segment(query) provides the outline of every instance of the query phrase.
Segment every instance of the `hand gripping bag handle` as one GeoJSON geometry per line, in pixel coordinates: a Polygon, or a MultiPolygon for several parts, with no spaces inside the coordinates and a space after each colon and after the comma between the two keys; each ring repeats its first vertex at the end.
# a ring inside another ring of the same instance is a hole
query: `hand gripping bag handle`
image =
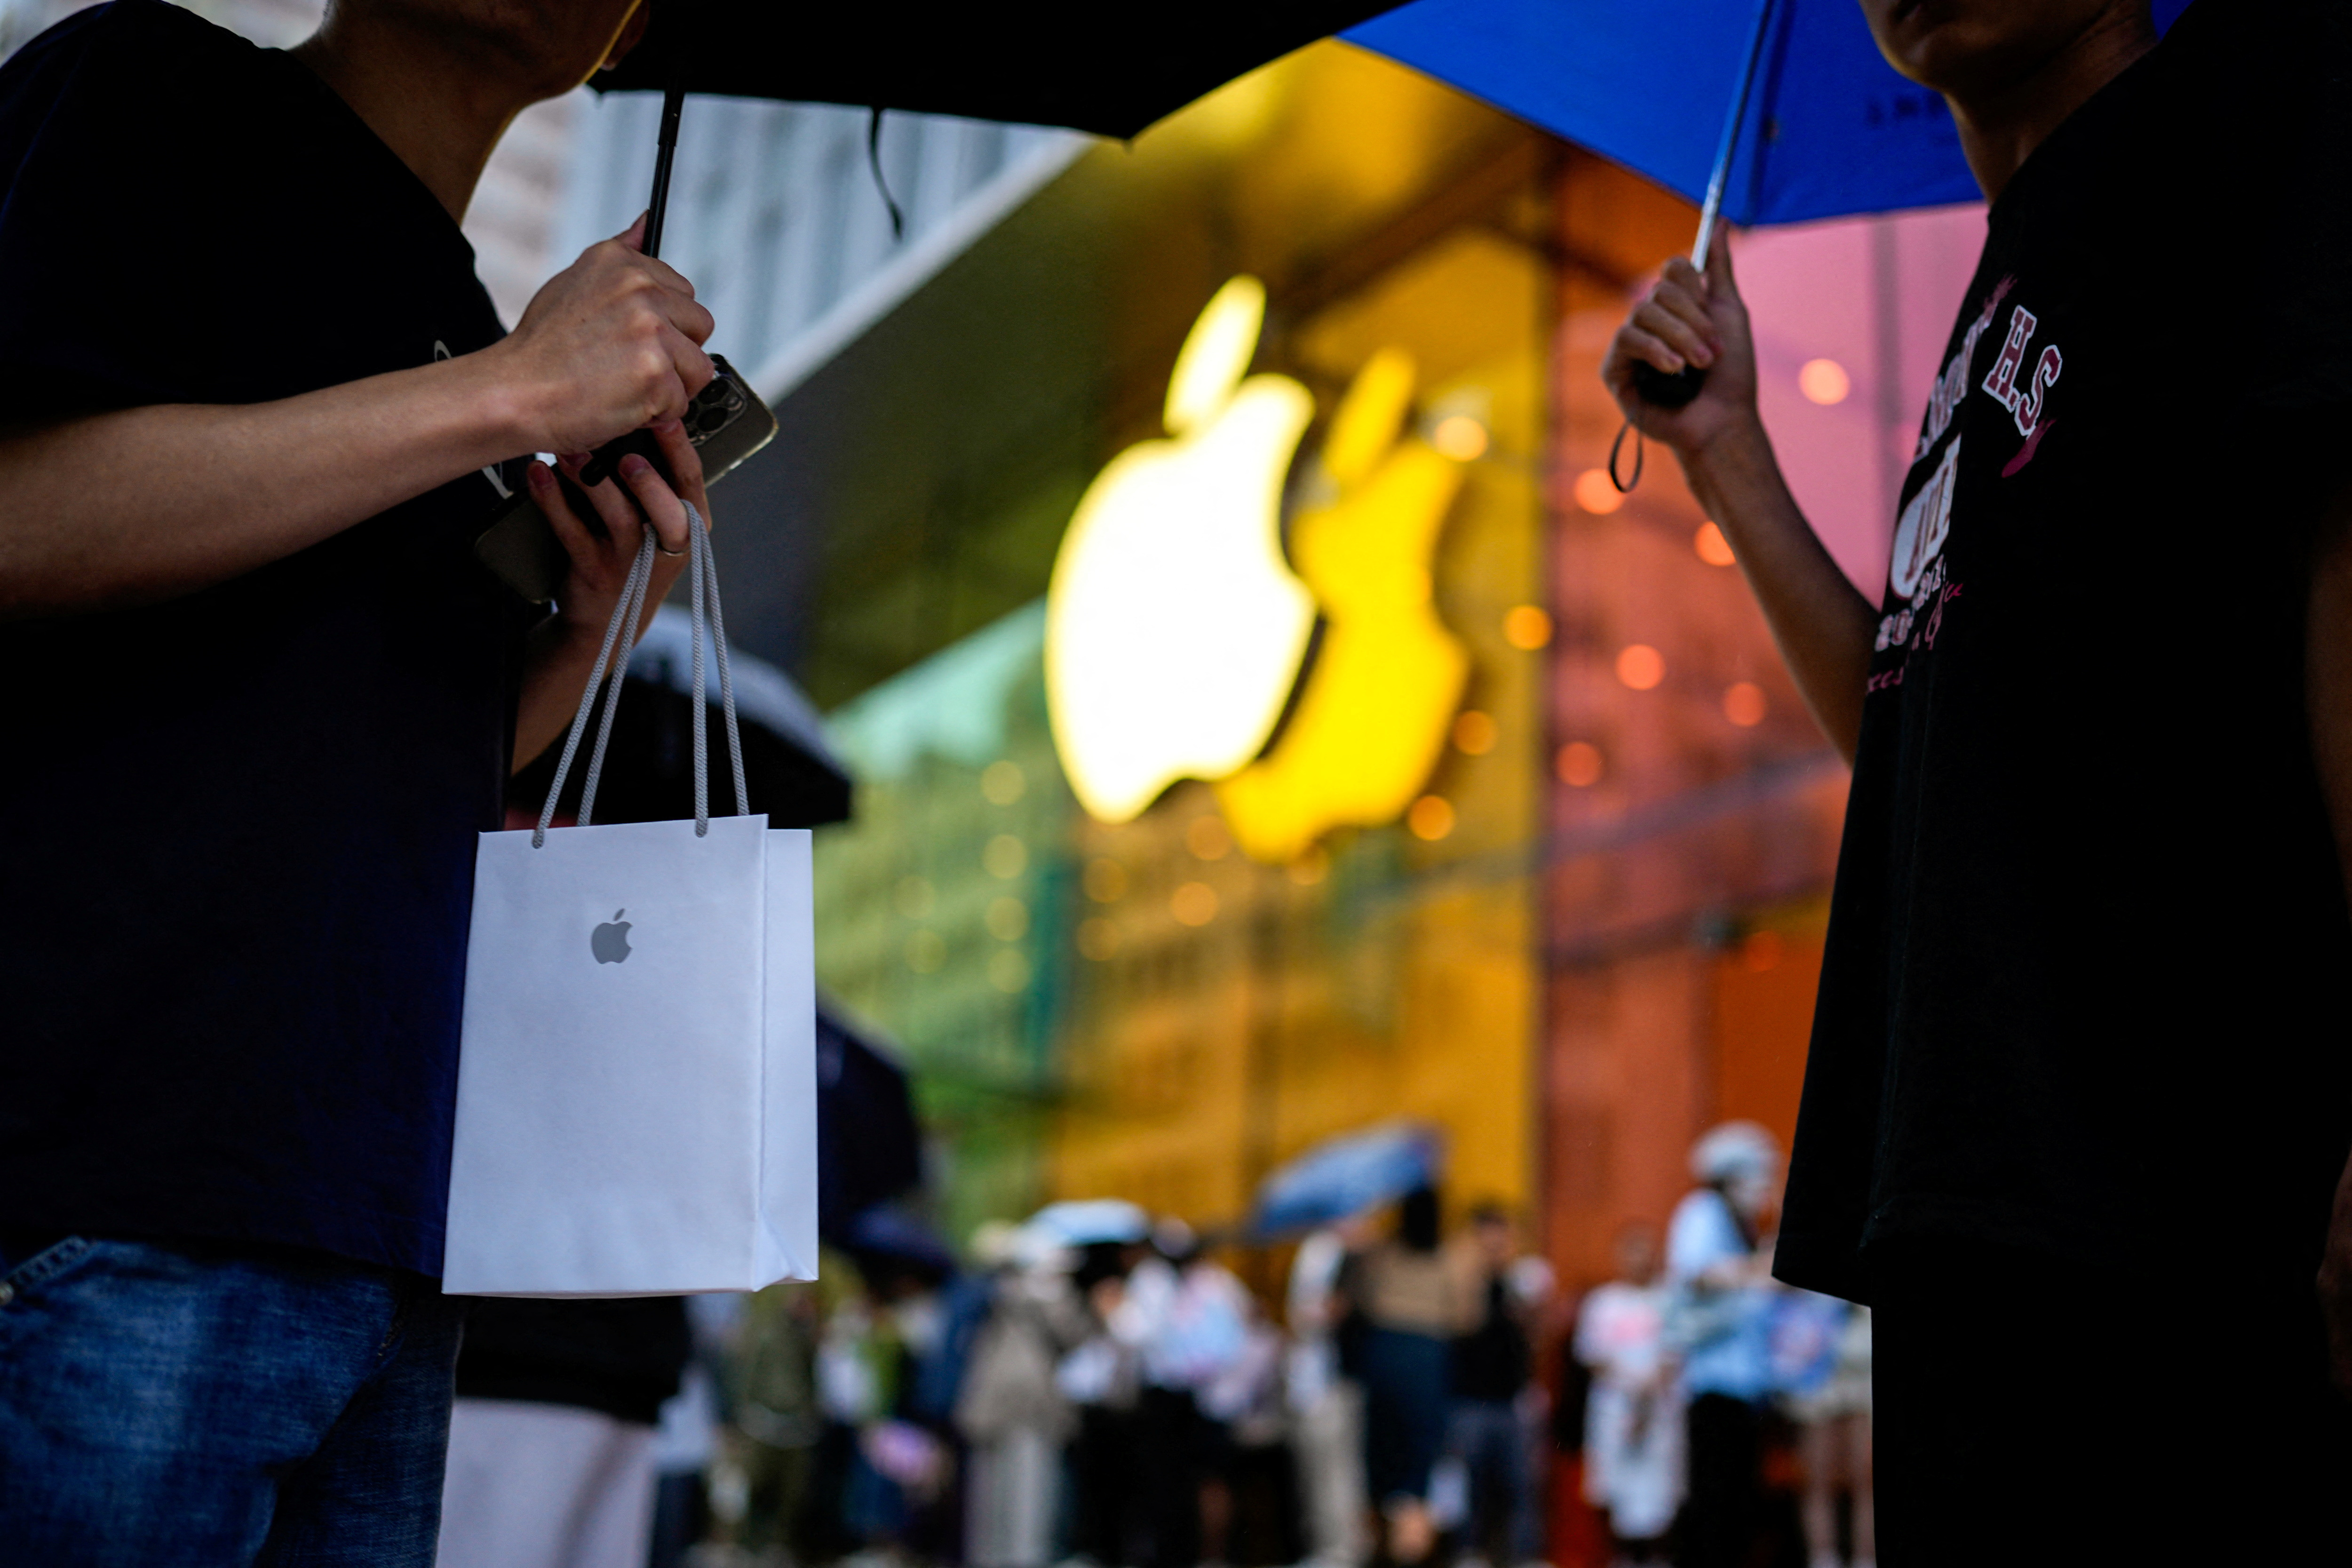
{"type": "MultiPolygon", "coordinates": [[[[692,672],[694,788],[698,837],[707,835],[709,826],[706,670],[703,645],[706,608],[719,670],[721,702],[730,757],[736,815],[748,815],[748,795],[714,556],[701,515],[688,502],[692,672]]],[[[628,661],[628,646],[614,658],[624,626],[631,627],[630,647],[648,589],[656,549],[655,532],[647,527],[604,635],[533,834],[533,847],[542,847],[600,688],[610,685],[583,786],[578,826],[592,826],[593,803],[628,661]]]]}

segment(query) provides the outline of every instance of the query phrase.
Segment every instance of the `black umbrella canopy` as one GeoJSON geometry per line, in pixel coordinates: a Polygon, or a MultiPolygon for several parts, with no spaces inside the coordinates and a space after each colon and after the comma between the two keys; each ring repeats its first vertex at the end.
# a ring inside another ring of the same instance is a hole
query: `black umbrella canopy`
{"type": "Polygon", "coordinates": [[[1198,0],[1189,7],[1056,1],[1006,7],[966,4],[918,8],[873,5],[800,5],[775,0],[655,0],[648,35],[619,68],[592,79],[598,90],[666,90],[683,47],[685,90],[719,95],[824,102],[1070,128],[1123,139],[1256,66],[1393,7],[1397,0],[1198,0]]]}

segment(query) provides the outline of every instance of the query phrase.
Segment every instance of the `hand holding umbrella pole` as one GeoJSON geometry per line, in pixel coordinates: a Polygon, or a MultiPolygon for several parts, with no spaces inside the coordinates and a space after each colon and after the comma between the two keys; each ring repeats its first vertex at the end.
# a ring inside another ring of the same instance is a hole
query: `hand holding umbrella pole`
{"type": "MultiPolygon", "coordinates": [[[[1773,0],[1760,0],[1706,190],[1691,257],[1692,266],[1704,275],[1718,221],[1724,193],[1765,39],[1773,0]]],[[[1706,371],[1688,363],[1678,372],[1668,373],[1639,360],[1631,367],[1633,389],[1645,403],[1668,411],[1685,407],[1697,397],[1706,382],[1706,371]]],[[[1612,444],[1608,467],[1611,481],[1621,493],[1629,492],[1638,482],[1642,468],[1642,437],[1629,417],[1612,444]],[[1635,456],[1633,475],[1621,479],[1618,472],[1620,453],[1629,431],[1634,436],[1635,456]]]]}
{"type": "MultiPolygon", "coordinates": [[[[648,258],[658,258],[686,89],[688,52],[682,37],[673,55],[664,97],[654,176],[641,251],[648,258]]],[[[623,458],[633,453],[661,468],[657,444],[649,430],[634,430],[597,448],[581,472],[579,483],[592,489],[613,476],[623,458]]]]}

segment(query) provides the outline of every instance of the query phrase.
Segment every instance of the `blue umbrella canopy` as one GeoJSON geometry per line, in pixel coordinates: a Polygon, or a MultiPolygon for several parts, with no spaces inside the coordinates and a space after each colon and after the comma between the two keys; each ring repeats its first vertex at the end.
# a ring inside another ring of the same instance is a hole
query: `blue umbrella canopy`
{"type": "Polygon", "coordinates": [[[1139,1242],[1150,1233],[1150,1216],[1134,1203],[1118,1199],[1067,1200],[1049,1205],[1029,1219],[1022,1228],[1029,1237],[1047,1245],[1077,1247],[1100,1244],[1139,1242]]]}
{"type": "Polygon", "coordinates": [[[1334,1223],[1433,1183],[1443,1162],[1442,1140],[1432,1129],[1411,1123],[1391,1123],[1328,1140],[1278,1169],[1262,1184],[1249,1228],[1257,1237],[1269,1238],[1334,1223]]]}
{"type": "MultiPolygon", "coordinates": [[[[1703,197],[1759,16],[1759,0],[1417,0],[1348,31],[1342,37],[1436,78],[1698,201],[1703,197]]],[[[1880,56],[1855,0],[1774,0],[1725,187],[1722,217],[1749,226],[1977,201],[1980,195],[1961,155],[1956,130],[1939,96],[1900,77],[1880,56]]],[[[2156,0],[2157,24],[2168,27],[2188,0],[2156,0]]]]}

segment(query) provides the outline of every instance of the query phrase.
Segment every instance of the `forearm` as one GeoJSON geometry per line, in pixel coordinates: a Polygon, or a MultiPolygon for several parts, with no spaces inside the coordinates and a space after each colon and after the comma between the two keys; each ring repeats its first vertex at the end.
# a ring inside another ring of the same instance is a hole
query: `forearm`
{"type": "Polygon", "coordinates": [[[1766,617],[1782,658],[1822,730],[1850,763],[1857,751],[1876,615],[1822,544],[1795,503],[1761,426],[1750,421],[1723,434],[1701,451],[1685,456],[1683,466],[1696,496],[1725,534],[1766,617]]]}
{"type": "Polygon", "coordinates": [[[471,470],[531,448],[531,427],[525,395],[503,376],[496,350],[267,404],[238,405],[163,405],[99,415],[0,437],[0,618],[21,618],[167,600],[229,579],[293,553],[471,470]]]}
{"type": "Polygon", "coordinates": [[[511,771],[518,772],[531,763],[562,735],[573,719],[593,667],[598,644],[560,616],[551,616],[531,632],[527,647],[524,677],[519,705],[514,749],[510,763],[511,771]]]}

